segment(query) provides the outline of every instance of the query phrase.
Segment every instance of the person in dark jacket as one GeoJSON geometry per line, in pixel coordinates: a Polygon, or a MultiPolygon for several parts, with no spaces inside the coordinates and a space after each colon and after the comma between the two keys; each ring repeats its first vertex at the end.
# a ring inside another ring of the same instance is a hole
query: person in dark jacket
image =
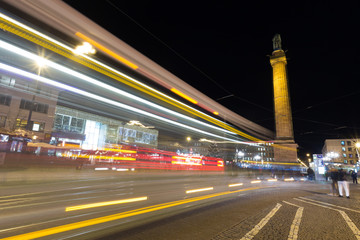
{"type": "Polygon", "coordinates": [[[352,180],[353,178],[353,183],[354,183],[358,184],[357,177],[357,173],[353,170],[351,174],[352,180]]]}
{"type": "Polygon", "coordinates": [[[313,170],[311,170],[313,169],[309,167],[307,170],[308,178],[310,180],[315,180],[315,175],[314,177],[315,174],[313,170]]]}
{"type": "Polygon", "coordinates": [[[345,193],[347,198],[350,198],[349,193],[349,186],[347,181],[346,180],[346,173],[342,170],[344,169],[340,168],[338,174],[338,181],[339,193],[339,197],[343,197],[343,189],[345,189],[345,193]]]}
{"type": "Polygon", "coordinates": [[[335,196],[337,195],[338,189],[338,170],[334,168],[333,167],[330,171],[330,177],[332,181],[331,185],[332,187],[332,195],[335,196]]]}

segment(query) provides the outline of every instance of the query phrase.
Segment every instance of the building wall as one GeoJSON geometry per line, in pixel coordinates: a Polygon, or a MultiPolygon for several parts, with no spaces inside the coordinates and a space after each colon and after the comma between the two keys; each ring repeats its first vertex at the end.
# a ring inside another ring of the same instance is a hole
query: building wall
{"type": "Polygon", "coordinates": [[[33,101],[39,104],[46,105],[47,109],[46,113],[43,113],[32,111],[32,115],[31,120],[35,122],[44,123],[44,128],[39,131],[33,131],[32,133],[40,139],[44,139],[46,134],[50,134],[52,130],[55,111],[56,104],[59,91],[56,90],[44,84],[33,81],[29,81],[8,75],[0,73],[0,94],[3,96],[11,96],[11,100],[9,105],[0,104],[0,116],[5,124],[1,126],[4,131],[13,132],[18,129],[22,129],[17,124],[19,120],[28,122],[29,110],[21,108],[21,101],[33,101]]]}
{"type": "Polygon", "coordinates": [[[335,158],[332,159],[332,163],[333,162],[352,165],[357,163],[358,159],[358,154],[356,150],[355,144],[357,141],[357,139],[326,139],[322,150],[323,156],[327,156],[327,153],[333,152],[339,154],[339,157],[335,158]]]}

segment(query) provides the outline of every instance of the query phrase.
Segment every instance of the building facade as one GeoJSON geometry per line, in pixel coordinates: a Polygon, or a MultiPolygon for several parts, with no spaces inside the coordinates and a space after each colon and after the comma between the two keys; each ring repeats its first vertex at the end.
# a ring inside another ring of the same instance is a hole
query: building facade
{"type": "Polygon", "coordinates": [[[356,144],[359,141],[356,139],[326,139],[323,146],[322,151],[323,156],[327,157],[332,162],[347,165],[358,165],[359,161],[359,149],[357,149],[356,144]]]}

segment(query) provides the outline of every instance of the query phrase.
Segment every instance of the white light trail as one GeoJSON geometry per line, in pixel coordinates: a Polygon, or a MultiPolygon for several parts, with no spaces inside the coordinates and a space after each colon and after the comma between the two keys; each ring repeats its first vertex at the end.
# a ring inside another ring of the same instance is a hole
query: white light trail
{"type": "Polygon", "coordinates": [[[48,66],[82,80],[84,81],[100,87],[106,89],[119,95],[124,96],[147,105],[163,111],[173,115],[195,123],[221,131],[226,133],[235,134],[235,133],[203,122],[187,116],[168,109],[141,98],[119,89],[111,86],[95,79],[85,75],[51,61],[42,57],[37,56],[37,55],[24,50],[1,40],[0,41],[0,47],[6,50],[19,55],[26,58],[37,62],[41,61],[44,65],[48,66]]]}
{"type": "Polygon", "coordinates": [[[124,109],[156,119],[170,124],[191,130],[195,132],[201,133],[210,136],[231,141],[236,142],[243,143],[237,140],[228,138],[207,132],[187,125],[180,123],[178,123],[172,120],[159,116],[155,114],[149,113],[143,110],[133,107],[102,97],[71,86],[63,84],[47,78],[31,73],[22,70],[2,63],[0,63],[0,69],[28,78],[53,86],[81,95],[87,97],[124,109]]]}
{"type": "MultiPolygon", "coordinates": [[[[179,101],[155,89],[150,87],[131,77],[121,72],[117,71],[117,70],[94,59],[90,57],[85,54],[81,54],[79,55],[91,61],[123,77],[140,85],[145,88],[150,90],[173,101],[194,111],[204,115],[210,118],[215,121],[219,121],[219,120],[198,110],[179,101]]],[[[74,51],[74,49],[48,36],[14,19],[7,16],[0,12],[0,16],[8,21],[25,29],[47,40],[68,50],[72,52],[74,51]]],[[[235,133],[230,132],[234,135],[235,133]]]]}

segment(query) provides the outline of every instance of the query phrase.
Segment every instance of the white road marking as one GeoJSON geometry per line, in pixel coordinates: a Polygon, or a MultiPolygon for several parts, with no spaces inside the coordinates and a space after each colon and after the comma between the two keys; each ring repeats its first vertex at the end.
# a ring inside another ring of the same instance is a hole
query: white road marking
{"type": "Polygon", "coordinates": [[[295,204],[289,202],[283,201],[285,203],[293,206],[298,207],[298,209],[295,215],[294,219],[290,228],[289,237],[288,235],[288,240],[294,240],[298,239],[299,226],[300,226],[302,216],[304,208],[295,204]]]}
{"type": "Polygon", "coordinates": [[[360,211],[358,210],[356,210],[340,206],[328,203],[315,200],[303,197],[299,197],[299,198],[315,202],[330,206],[331,206],[339,208],[344,209],[346,210],[355,212],[360,213],[360,211]]]}
{"type": "Polygon", "coordinates": [[[355,236],[358,240],[360,239],[360,232],[358,228],[356,226],[344,211],[340,210],[338,210],[345,220],[349,227],[353,232],[355,236]]]}
{"type": "Polygon", "coordinates": [[[258,232],[266,225],[268,221],[272,218],[282,205],[278,203],[277,204],[261,221],[250,231],[242,238],[239,240],[249,240],[255,237],[258,232]]]}
{"type": "MultiPolygon", "coordinates": [[[[312,202],[306,201],[301,199],[293,198],[296,200],[310,204],[311,204],[322,207],[337,211],[340,213],[348,225],[349,227],[352,231],[357,239],[360,240],[360,231],[348,216],[344,211],[340,210],[330,207],[322,205],[312,202]]],[[[335,204],[334,206],[336,206],[335,204]]],[[[337,207],[339,207],[338,205],[337,207]]]]}

